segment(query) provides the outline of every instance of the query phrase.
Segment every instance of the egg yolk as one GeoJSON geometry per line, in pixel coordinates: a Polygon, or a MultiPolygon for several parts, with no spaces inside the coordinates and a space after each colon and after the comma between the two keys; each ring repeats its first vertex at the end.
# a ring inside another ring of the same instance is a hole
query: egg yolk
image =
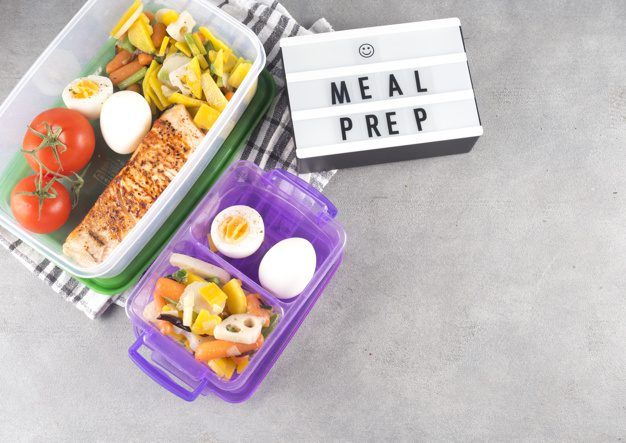
{"type": "Polygon", "coordinates": [[[219,226],[219,230],[222,238],[227,242],[234,243],[240,240],[246,236],[249,230],[249,225],[246,219],[240,216],[236,215],[237,216],[230,216],[225,218],[219,226]]]}
{"type": "Polygon", "coordinates": [[[99,87],[97,83],[91,80],[86,79],[82,79],[71,87],[72,98],[82,99],[89,98],[98,93],[99,87]]]}

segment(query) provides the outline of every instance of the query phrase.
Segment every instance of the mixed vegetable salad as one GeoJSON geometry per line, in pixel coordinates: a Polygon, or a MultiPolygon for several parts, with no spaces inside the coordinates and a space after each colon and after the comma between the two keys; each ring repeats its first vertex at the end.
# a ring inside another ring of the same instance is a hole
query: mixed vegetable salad
{"type": "Polygon", "coordinates": [[[235,373],[241,374],[249,364],[251,356],[263,346],[265,340],[277,324],[279,315],[256,294],[245,291],[240,280],[232,278],[226,270],[190,256],[175,253],[170,256],[169,263],[179,269],[172,274],[158,278],[154,288],[152,301],[145,307],[143,314],[144,318],[158,327],[161,333],[175,340],[192,352],[197,360],[206,364],[221,378],[230,380],[235,373]]]}
{"type": "MultiPolygon", "coordinates": [[[[142,0],[135,0],[113,28],[110,35],[115,39],[115,54],[106,66],[105,71],[72,80],[61,93],[65,108],[48,109],[36,116],[28,126],[21,151],[34,172],[16,184],[11,194],[11,210],[16,220],[27,230],[37,233],[49,233],[59,229],[66,223],[77,203],[80,190],[84,183],[85,175],[95,150],[97,137],[94,128],[100,131],[108,147],[120,154],[132,154],[139,148],[151,129],[154,119],[179,104],[188,112],[195,126],[203,132],[210,130],[252,67],[251,62],[240,57],[206,27],[198,25],[189,12],[161,9],[153,13],[145,9],[142,0]],[[97,119],[100,124],[94,126],[89,122],[97,119]]],[[[164,172],[153,171],[154,182],[165,181],[164,172]]],[[[188,133],[182,118],[175,130],[188,133]]],[[[144,143],[144,149],[151,149],[156,143],[144,143]]],[[[164,146],[171,141],[162,139],[164,146]]],[[[160,189],[152,197],[159,197],[160,189]]],[[[178,171],[167,171],[171,175],[178,171]]]]}
{"type": "Polygon", "coordinates": [[[239,57],[223,42],[213,35],[209,29],[203,26],[196,28],[196,20],[186,11],[179,13],[171,9],[160,9],[154,14],[146,10],[140,0],[135,0],[111,32],[116,41],[117,54],[106,66],[106,71],[113,85],[121,89],[126,89],[141,93],[149,104],[154,114],[176,104],[184,104],[194,117],[194,123],[204,131],[210,128],[242,82],[252,66],[251,62],[239,57]]]}

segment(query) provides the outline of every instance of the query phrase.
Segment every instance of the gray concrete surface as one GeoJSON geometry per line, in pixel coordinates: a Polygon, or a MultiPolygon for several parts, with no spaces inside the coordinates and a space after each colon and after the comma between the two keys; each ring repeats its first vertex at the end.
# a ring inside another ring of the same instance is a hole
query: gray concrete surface
{"type": "MultiPolygon", "coordinates": [[[[0,252],[3,285],[0,321],[0,440],[184,440],[223,441],[246,440],[449,440],[622,441],[626,436],[626,209],[626,3],[620,0],[596,2],[410,1],[285,1],[304,24],[325,15],[338,29],[455,16],[462,19],[485,134],[471,154],[341,171],[326,190],[338,206],[349,237],[346,259],[337,276],[255,396],[246,404],[230,405],[210,397],[188,404],[178,400],[141,374],[125,356],[132,337],[124,311],[115,308],[99,321],[90,321],[30,275],[5,252],[0,252]]],[[[0,94],[4,96],[82,2],[1,0],[0,33],[0,94]]]]}

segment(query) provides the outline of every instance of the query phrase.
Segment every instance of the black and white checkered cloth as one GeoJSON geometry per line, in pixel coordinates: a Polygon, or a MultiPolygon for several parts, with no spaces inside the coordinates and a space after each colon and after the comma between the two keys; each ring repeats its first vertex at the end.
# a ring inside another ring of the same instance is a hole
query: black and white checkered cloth
{"type": "MultiPolygon", "coordinates": [[[[282,168],[296,173],[294,141],[290,129],[290,119],[279,51],[279,41],[282,37],[332,31],[331,27],[325,19],[320,19],[308,29],[298,24],[285,8],[276,1],[262,0],[228,0],[215,3],[225,11],[252,29],[263,43],[267,56],[267,68],[272,74],[277,85],[277,96],[266,116],[252,134],[245,146],[241,157],[254,162],[265,169],[282,168]]],[[[96,318],[114,303],[121,305],[125,305],[125,294],[112,297],[96,293],[73,278],[16,237],[0,227],[0,243],[27,267],[34,275],[48,284],[55,292],[82,311],[90,318],[96,318]]],[[[323,173],[303,174],[299,176],[321,190],[330,180],[336,171],[328,171],[323,173]]]]}

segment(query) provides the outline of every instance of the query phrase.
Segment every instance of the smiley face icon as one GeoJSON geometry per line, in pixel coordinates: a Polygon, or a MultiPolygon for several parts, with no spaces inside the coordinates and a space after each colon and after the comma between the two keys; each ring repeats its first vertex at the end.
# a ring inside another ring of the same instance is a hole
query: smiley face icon
{"type": "Polygon", "coordinates": [[[359,53],[362,57],[366,58],[370,58],[374,53],[374,48],[370,43],[365,43],[359,46],[359,53]]]}

